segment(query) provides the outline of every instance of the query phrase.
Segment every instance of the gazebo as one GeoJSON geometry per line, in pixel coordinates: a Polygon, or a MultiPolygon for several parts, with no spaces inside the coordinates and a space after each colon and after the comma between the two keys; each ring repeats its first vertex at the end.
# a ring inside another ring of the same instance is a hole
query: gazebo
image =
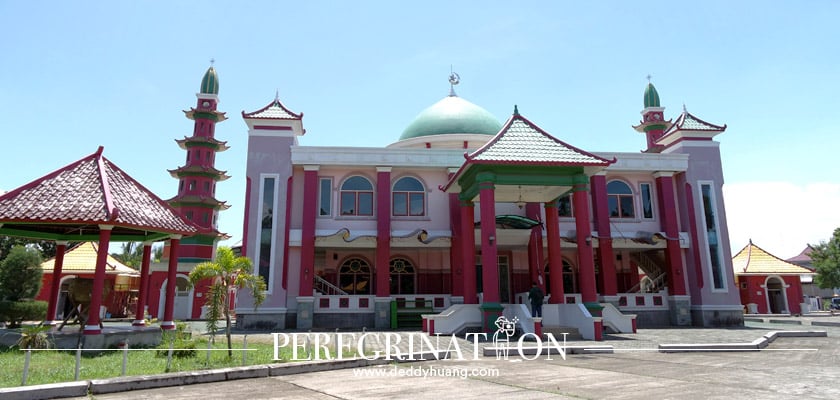
{"type": "MultiPolygon", "coordinates": [[[[53,324],[59,292],[63,259],[68,242],[93,241],[99,242],[90,308],[84,330],[85,335],[101,335],[99,310],[101,305],[109,245],[111,241],[136,241],[144,243],[138,309],[142,310],[147,298],[151,244],[157,241],[170,240],[170,248],[164,314],[161,329],[174,329],[173,310],[179,245],[181,238],[196,233],[198,228],[180,216],[178,212],[131,177],[102,155],[101,145],[96,152],[42,177],[0,196],[0,235],[55,241],[57,246],[53,279],[51,283],[46,323],[53,324]]],[[[143,326],[142,315],[135,318],[133,326],[143,326]]]]}

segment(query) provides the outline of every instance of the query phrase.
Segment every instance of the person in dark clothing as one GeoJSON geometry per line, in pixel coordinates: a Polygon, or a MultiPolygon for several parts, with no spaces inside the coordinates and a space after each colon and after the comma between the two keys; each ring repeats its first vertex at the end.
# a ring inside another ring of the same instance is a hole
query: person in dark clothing
{"type": "Polygon", "coordinates": [[[529,291],[528,298],[531,305],[532,317],[542,317],[542,307],[543,303],[544,295],[542,291],[539,287],[536,282],[533,282],[532,287],[529,291]]]}

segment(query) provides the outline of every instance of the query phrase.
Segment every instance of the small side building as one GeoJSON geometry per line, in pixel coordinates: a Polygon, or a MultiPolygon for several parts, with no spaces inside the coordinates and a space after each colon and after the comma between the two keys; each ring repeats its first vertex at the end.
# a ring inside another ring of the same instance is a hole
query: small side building
{"type": "Polygon", "coordinates": [[[814,276],[813,271],[798,265],[783,260],[771,254],[757,246],[750,240],[749,244],[737,253],[733,258],[733,267],[737,284],[739,288],[741,301],[745,305],[748,314],[799,314],[810,311],[810,307],[804,301],[801,276],[814,276]]]}

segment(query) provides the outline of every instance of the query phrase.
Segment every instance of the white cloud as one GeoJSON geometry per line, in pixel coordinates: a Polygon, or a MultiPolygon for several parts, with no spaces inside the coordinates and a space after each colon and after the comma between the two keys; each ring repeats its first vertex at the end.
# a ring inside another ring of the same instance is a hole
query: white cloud
{"type": "Polygon", "coordinates": [[[788,182],[740,182],[742,183],[725,184],[723,190],[733,257],[751,238],[754,244],[783,259],[795,256],[809,244],[815,244],[829,239],[835,229],[840,227],[840,213],[837,208],[840,203],[840,184],[819,182],[800,185],[788,182]]]}

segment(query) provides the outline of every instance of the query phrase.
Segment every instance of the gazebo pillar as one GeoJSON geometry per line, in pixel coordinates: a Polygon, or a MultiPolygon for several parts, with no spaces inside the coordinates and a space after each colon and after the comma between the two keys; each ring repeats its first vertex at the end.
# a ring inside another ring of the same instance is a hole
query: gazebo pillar
{"type": "Polygon", "coordinates": [[[149,274],[152,246],[152,242],[143,242],[143,254],[141,268],[141,275],[140,279],[138,300],[136,306],[135,315],[135,319],[132,324],[135,327],[141,327],[145,326],[145,306],[147,301],[149,281],[149,274]]]}
{"type": "Polygon", "coordinates": [[[54,262],[54,266],[50,291],[48,307],[44,325],[54,325],[55,323],[54,319],[56,315],[57,304],[60,293],[60,286],[63,263],[65,253],[68,242],[66,241],[56,241],[56,254],[54,262]]]}
{"type": "Polygon", "coordinates": [[[546,231],[549,261],[549,274],[551,294],[549,301],[550,304],[561,304],[565,303],[564,283],[561,242],[559,230],[559,219],[556,200],[544,203],[546,218],[546,231]]]}
{"type": "Polygon", "coordinates": [[[88,312],[87,323],[84,328],[84,335],[98,335],[102,333],[101,330],[100,308],[102,304],[102,299],[105,277],[105,271],[111,234],[113,226],[109,225],[99,225],[100,232],[93,286],[90,305],[88,312]]]}
{"type": "Polygon", "coordinates": [[[475,238],[474,203],[470,201],[462,201],[460,209],[461,227],[462,236],[461,241],[462,248],[461,252],[462,256],[463,292],[464,300],[464,304],[477,304],[477,289],[475,261],[475,238]]]}
{"type": "Polygon", "coordinates": [[[503,308],[500,303],[498,264],[495,209],[495,183],[491,180],[481,180],[479,184],[479,195],[481,223],[481,250],[482,268],[483,300],[481,306],[483,317],[483,331],[488,334],[498,330],[494,323],[502,314],[503,308]]]}
{"type": "Polygon", "coordinates": [[[165,292],[166,297],[165,302],[164,317],[160,329],[169,330],[175,329],[173,314],[174,314],[174,304],[176,287],[177,273],[178,257],[181,235],[172,235],[170,239],[170,248],[167,281],[165,292]]]}

